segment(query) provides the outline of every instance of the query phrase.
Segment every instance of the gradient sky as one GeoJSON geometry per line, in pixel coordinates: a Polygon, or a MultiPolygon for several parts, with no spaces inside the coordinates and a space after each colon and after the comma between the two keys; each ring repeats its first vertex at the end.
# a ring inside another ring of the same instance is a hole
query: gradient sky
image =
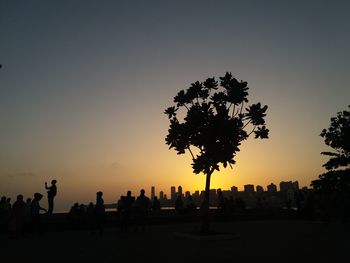
{"type": "Polygon", "coordinates": [[[329,126],[330,118],[349,104],[350,94],[350,6],[349,1],[85,1],[30,1],[0,0],[0,7],[0,124],[0,194],[14,198],[18,192],[31,197],[35,191],[45,193],[44,182],[58,179],[57,209],[67,209],[73,203],[94,201],[96,191],[103,190],[105,202],[114,202],[130,188],[136,196],[140,188],[145,188],[148,196],[152,185],[168,194],[171,185],[182,185],[185,190],[204,189],[205,176],[192,174],[190,155],[178,155],[167,147],[164,140],[169,124],[163,110],[172,104],[172,100],[178,91],[189,87],[190,83],[224,75],[227,70],[237,78],[248,82],[250,103],[261,102],[269,106],[267,124],[271,132],[269,140],[249,140],[244,142],[236,159],[238,165],[213,173],[211,188],[229,189],[234,184],[241,189],[245,183],[265,186],[273,181],[276,185],[283,180],[298,180],[301,186],[307,186],[323,171],[322,164],[327,160],[319,154],[327,149],[319,133],[329,126]]]}

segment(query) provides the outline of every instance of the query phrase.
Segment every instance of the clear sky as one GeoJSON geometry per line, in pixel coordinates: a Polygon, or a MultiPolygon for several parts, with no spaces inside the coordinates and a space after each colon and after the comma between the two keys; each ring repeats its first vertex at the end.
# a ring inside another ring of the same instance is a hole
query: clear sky
{"type": "Polygon", "coordinates": [[[283,180],[298,180],[301,186],[307,186],[323,171],[322,164],[327,160],[319,154],[326,148],[320,135],[321,130],[329,126],[330,118],[350,104],[350,15],[350,1],[113,1],[32,1],[0,0],[0,7],[0,124],[0,195],[14,197],[21,192],[26,198],[36,192],[45,193],[44,183],[57,178],[58,194],[56,199],[58,209],[66,209],[73,203],[94,201],[96,191],[103,190],[105,202],[114,202],[130,188],[136,196],[140,188],[145,188],[148,196],[152,185],[168,194],[171,185],[182,185],[184,190],[200,190],[204,188],[205,176],[192,174],[190,155],[178,156],[174,150],[168,150],[165,140],[169,123],[163,109],[172,105],[172,100],[178,91],[189,87],[190,83],[224,75],[227,70],[237,78],[248,82],[250,103],[261,102],[268,105],[267,125],[271,132],[269,140],[249,140],[244,142],[236,159],[237,166],[213,173],[211,188],[229,189],[234,184],[241,189],[245,183],[265,186],[273,181],[276,185],[283,180]]]}

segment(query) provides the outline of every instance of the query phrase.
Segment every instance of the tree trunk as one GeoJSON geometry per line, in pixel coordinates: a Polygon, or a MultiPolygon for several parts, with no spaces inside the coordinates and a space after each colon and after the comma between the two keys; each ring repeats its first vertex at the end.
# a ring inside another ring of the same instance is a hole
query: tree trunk
{"type": "Polygon", "coordinates": [[[206,175],[206,183],[205,190],[204,199],[201,206],[201,212],[202,222],[201,229],[201,233],[205,234],[209,233],[210,229],[209,214],[209,206],[210,188],[210,180],[212,172],[213,171],[209,171],[206,175]]]}

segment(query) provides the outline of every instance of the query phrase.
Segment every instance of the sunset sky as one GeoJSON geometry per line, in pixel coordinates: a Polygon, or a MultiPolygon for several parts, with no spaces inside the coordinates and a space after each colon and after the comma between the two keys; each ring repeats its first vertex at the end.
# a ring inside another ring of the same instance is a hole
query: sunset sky
{"type": "Polygon", "coordinates": [[[173,98],[179,90],[188,88],[190,83],[224,75],[228,70],[238,79],[248,81],[250,103],[260,102],[268,105],[267,126],[270,130],[270,140],[256,140],[251,138],[243,143],[236,159],[237,163],[233,169],[227,168],[213,174],[211,187],[229,189],[233,184],[242,189],[244,184],[265,185],[282,181],[297,180],[301,186],[309,186],[311,181],[324,171],[322,165],[327,159],[319,154],[327,149],[319,133],[329,126],[330,118],[350,104],[350,1],[94,1],[14,1],[0,0],[0,7],[0,128],[0,194],[15,198],[18,193],[30,198],[34,192],[45,193],[44,182],[56,179],[58,183],[57,210],[66,210],[73,202],[86,203],[95,200],[96,191],[103,191],[106,204],[114,202],[130,188],[136,196],[142,187],[149,196],[151,185],[169,195],[170,186],[182,186],[185,191],[203,190],[206,176],[192,174],[190,154],[179,156],[164,143],[169,124],[164,109],[172,105],[173,98]]]}

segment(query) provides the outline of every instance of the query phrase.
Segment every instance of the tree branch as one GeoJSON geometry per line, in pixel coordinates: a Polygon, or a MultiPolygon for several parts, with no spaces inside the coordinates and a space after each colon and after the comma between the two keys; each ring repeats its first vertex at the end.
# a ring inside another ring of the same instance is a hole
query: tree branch
{"type": "Polygon", "coordinates": [[[254,129],[258,126],[254,126],[254,127],[250,133],[249,132],[248,137],[256,130],[254,129]]]}
{"type": "Polygon", "coordinates": [[[240,115],[242,113],[243,105],[244,105],[244,101],[242,101],[241,109],[240,110],[240,115]]]}
{"type": "Polygon", "coordinates": [[[243,129],[249,124],[250,124],[251,120],[250,120],[243,126],[242,130],[243,129]]]}
{"type": "Polygon", "coordinates": [[[195,158],[190,148],[190,146],[187,147],[192,157],[192,160],[196,159],[195,158]]]}
{"type": "MultiPolygon", "coordinates": [[[[234,103],[233,110],[231,118],[235,117],[234,116],[235,110],[235,105],[234,103]]],[[[230,108],[232,104],[231,102],[230,106],[230,108]]]]}

